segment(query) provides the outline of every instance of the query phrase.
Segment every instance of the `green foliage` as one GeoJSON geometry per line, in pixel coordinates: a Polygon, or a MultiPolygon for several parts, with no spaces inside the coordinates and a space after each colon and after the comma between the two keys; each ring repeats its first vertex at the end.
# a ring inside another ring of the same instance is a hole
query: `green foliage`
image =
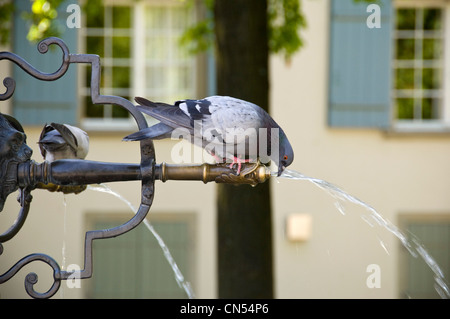
{"type": "Polygon", "coordinates": [[[185,30],[180,38],[179,42],[181,46],[185,48],[191,54],[195,54],[203,52],[208,50],[212,45],[214,40],[213,33],[213,19],[210,17],[201,21],[185,30]]]}
{"type": "Polygon", "coordinates": [[[90,0],[85,2],[83,6],[83,11],[85,15],[86,19],[86,26],[89,27],[95,27],[100,28],[104,26],[104,18],[103,11],[104,9],[102,0],[90,0]]]}
{"type": "Polygon", "coordinates": [[[299,34],[299,30],[306,27],[306,21],[300,9],[300,4],[299,0],[269,0],[268,13],[269,46],[270,52],[277,54],[283,54],[286,60],[289,60],[291,56],[301,48],[303,44],[303,41],[299,34]]]}
{"type": "MultiPolygon", "coordinates": [[[[214,0],[202,0],[204,6],[207,12],[207,16],[202,20],[193,25],[185,30],[179,40],[180,46],[187,50],[189,54],[196,54],[204,52],[208,50],[213,45],[214,41],[214,21],[213,16],[214,0]]],[[[192,7],[196,5],[196,0],[188,0],[187,3],[188,6],[192,7]]]]}
{"type": "Polygon", "coordinates": [[[63,0],[34,0],[31,6],[31,12],[23,12],[22,15],[23,18],[31,23],[27,37],[30,42],[37,42],[45,38],[52,36],[60,36],[61,32],[61,28],[55,20],[58,14],[57,9],[59,7],[63,0]]]}
{"type": "MultiPolygon", "coordinates": [[[[300,4],[300,0],[268,0],[268,18],[269,48],[271,53],[279,54],[283,54],[286,60],[302,46],[303,42],[298,32],[306,26],[306,21],[301,11],[300,4]]],[[[205,19],[192,26],[185,31],[180,40],[180,44],[186,48],[191,53],[196,54],[207,50],[213,44],[214,38],[214,19],[213,14],[214,0],[203,0],[208,11],[208,15],[205,19]]]]}
{"type": "Polygon", "coordinates": [[[0,1],[0,44],[4,45],[5,44],[6,44],[10,41],[9,36],[10,38],[11,21],[11,17],[13,14],[14,10],[14,6],[13,2],[5,1],[0,1]]]}
{"type": "MultiPolygon", "coordinates": [[[[64,0],[34,0],[30,2],[30,6],[29,10],[21,12],[21,17],[30,25],[27,38],[30,42],[37,42],[45,38],[52,36],[60,36],[62,32],[62,28],[58,23],[56,19],[58,14],[57,10],[63,1],[64,0]]],[[[10,42],[10,34],[12,18],[16,9],[13,1],[0,1],[0,43],[3,44],[10,42]]]]}

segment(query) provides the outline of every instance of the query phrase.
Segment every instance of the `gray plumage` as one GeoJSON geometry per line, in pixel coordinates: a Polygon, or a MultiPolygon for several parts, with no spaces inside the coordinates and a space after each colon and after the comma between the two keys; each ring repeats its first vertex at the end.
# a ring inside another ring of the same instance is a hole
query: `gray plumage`
{"type": "Polygon", "coordinates": [[[88,153],[89,147],[89,137],[86,132],[76,127],[66,124],[51,123],[50,125],[45,125],[42,131],[38,142],[42,156],[47,161],[52,162],[61,159],[84,159],[88,153]]]}
{"type": "Polygon", "coordinates": [[[192,143],[201,147],[214,156],[218,161],[229,160],[239,165],[238,174],[240,169],[240,163],[260,159],[264,162],[271,160],[275,162],[278,168],[278,176],[293,160],[293,150],[284,132],[268,113],[258,106],[252,103],[232,97],[222,96],[213,96],[198,100],[184,100],[178,101],[173,105],[162,103],[156,103],[140,97],[135,98],[139,110],[160,121],[159,123],[125,137],[125,141],[135,141],[149,138],[154,140],[166,138],[177,138],[181,135],[192,143]]]}

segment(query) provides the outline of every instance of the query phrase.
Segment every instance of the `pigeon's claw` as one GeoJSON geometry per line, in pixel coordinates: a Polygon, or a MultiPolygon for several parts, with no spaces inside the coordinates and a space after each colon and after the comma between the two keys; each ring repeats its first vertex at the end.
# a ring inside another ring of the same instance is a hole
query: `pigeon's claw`
{"type": "Polygon", "coordinates": [[[236,163],[238,167],[237,171],[237,175],[239,175],[241,171],[242,163],[248,163],[252,160],[250,159],[241,159],[241,158],[240,154],[238,157],[233,156],[233,161],[228,168],[233,169],[233,168],[236,163]]]}

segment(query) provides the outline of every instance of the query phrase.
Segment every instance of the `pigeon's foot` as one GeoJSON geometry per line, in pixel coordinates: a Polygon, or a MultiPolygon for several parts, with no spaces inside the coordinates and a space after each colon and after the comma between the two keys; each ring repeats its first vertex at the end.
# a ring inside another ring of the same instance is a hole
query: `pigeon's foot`
{"type": "Polygon", "coordinates": [[[233,161],[229,166],[230,170],[231,169],[235,167],[233,166],[237,164],[237,175],[239,175],[241,171],[242,163],[248,163],[252,161],[252,159],[241,159],[241,156],[237,157],[234,157],[233,155],[233,161]]]}

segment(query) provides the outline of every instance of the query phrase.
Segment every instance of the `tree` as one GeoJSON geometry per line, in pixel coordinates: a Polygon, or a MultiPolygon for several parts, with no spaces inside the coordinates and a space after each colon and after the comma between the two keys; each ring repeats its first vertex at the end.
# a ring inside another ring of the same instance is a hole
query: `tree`
{"type": "MultiPolygon", "coordinates": [[[[282,53],[287,61],[304,44],[298,30],[307,25],[300,8],[300,0],[203,0],[206,7],[214,13],[187,30],[181,39],[181,43],[188,47],[194,53],[205,50],[215,41],[216,52],[217,94],[222,95],[229,95],[252,102],[269,111],[269,86],[268,59],[269,53],[282,53]]],[[[270,183],[266,182],[253,188],[249,186],[218,185],[217,209],[218,215],[218,256],[219,298],[273,298],[272,249],[270,183]]]]}
{"type": "MultiPolygon", "coordinates": [[[[218,185],[217,209],[218,213],[218,260],[219,298],[273,298],[272,250],[270,184],[269,182],[253,187],[246,185],[218,185]]],[[[268,63],[267,0],[215,0],[214,12],[215,24],[216,48],[217,92],[220,95],[228,95],[252,102],[268,110],[269,98],[268,63]]]]}

